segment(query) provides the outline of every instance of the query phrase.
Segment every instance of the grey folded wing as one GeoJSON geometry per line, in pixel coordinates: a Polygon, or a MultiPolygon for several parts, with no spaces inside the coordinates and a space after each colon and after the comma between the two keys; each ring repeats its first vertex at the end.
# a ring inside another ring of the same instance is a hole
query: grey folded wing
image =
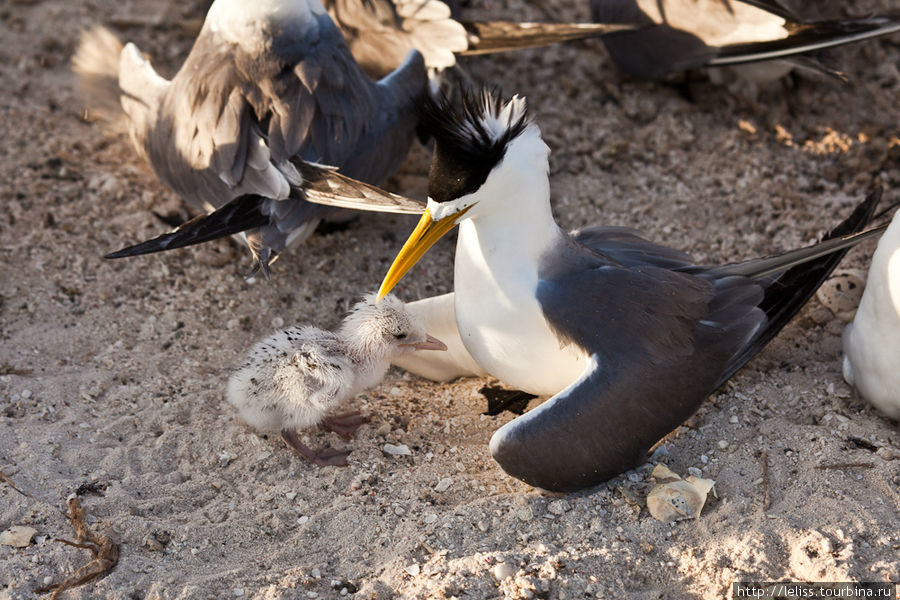
{"type": "Polygon", "coordinates": [[[762,289],[743,277],[713,283],[655,266],[651,257],[645,265],[628,267],[606,264],[538,284],[538,298],[548,323],[561,338],[579,345],[592,359],[582,377],[541,406],[502,427],[491,440],[492,455],[507,472],[535,486],[557,491],[573,491],[601,482],[640,463],[651,446],[690,416],[710,393],[732,354],[738,351],[765,317],[755,306],[762,297],[762,289]]]}
{"type": "Polygon", "coordinates": [[[220,207],[235,197],[250,194],[269,200],[258,211],[271,217],[252,243],[276,251],[310,233],[319,219],[335,209],[306,203],[302,194],[302,177],[290,160],[296,158],[341,167],[347,175],[378,184],[392,174],[405,156],[415,135],[415,107],[428,82],[423,63],[414,52],[394,74],[377,83],[368,78],[355,62],[340,33],[326,13],[309,20],[288,23],[270,43],[256,50],[228,45],[215,33],[204,29],[184,66],[176,76],[151,147],[152,163],[162,179],[185,198],[207,211],[220,207]],[[172,139],[177,151],[171,152],[172,139]]]}

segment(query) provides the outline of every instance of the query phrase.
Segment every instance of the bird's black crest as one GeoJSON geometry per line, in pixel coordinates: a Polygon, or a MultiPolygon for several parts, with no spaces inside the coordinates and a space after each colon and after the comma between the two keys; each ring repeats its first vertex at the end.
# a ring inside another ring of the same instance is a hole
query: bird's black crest
{"type": "Polygon", "coordinates": [[[507,103],[503,102],[499,93],[488,90],[472,91],[461,89],[461,106],[457,106],[443,94],[437,99],[428,98],[421,109],[420,125],[424,132],[435,138],[435,149],[429,176],[429,196],[436,202],[450,201],[472,192],[482,185],[491,171],[503,158],[508,144],[522,133],[528,124],[528,120],[523,99],[515,97],[507,103]]]}

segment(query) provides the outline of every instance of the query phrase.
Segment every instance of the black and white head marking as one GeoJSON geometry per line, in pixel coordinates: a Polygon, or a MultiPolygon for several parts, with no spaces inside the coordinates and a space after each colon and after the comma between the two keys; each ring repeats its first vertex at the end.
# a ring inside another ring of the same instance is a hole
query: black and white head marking
{"type": "Polygon", "coordinates": [[[529,122],[524,98],[514,96],[505,104],[498,92],[484,89],[475,91],[461,89],[462,106],[456,106],[444,94],[435,100],[430,98],[426,100],[421,112],[421,124],[425,131],[435,138],[435,148],[429,176],[429,197],[435,202],[441,203],[459,198],[475,191],[484,183],[490,173],[503,159],[508,145],[524,132],[529,122]]]}

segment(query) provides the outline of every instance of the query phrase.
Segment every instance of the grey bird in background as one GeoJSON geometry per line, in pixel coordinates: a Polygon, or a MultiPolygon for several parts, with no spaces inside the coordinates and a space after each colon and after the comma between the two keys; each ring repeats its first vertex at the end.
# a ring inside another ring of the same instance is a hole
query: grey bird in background
{"type": "Polygon", "coordinates": [[[327,447],[313,451],[298,438],[297,430],[318,425],[347,439],[367,420],[358,413],[330,414],[342,404],[382,380],[392,360],[403,354],[426,350],[444,350],[443,343],[427,334],[420,320],[408,312],[401,301],[392,296],[377,304],[373,294],[356,304],[335,333],[310,326],[295,326],[275,333],[255,345],[241,366],[230,376],[225,397],[236,408],[241,419],[257,430],[280,432],[287,445],[301,457],[319,466],[344,466],[349,451],[327,447]]]}
{"type": "Polygon", "coordinates": [[[73,63],[94,90],[112,88],[128,118],[132,140],[161,180],[189,203],[212,214],[183,226],[174,239],[168,236],[110,256],[117,257],[157,251],[242,232],[259,268],[265,268],[285,248],[306,238],[333,208],[307,202],[299,160],[337,166],[349,177],[378,184],[391,175],[405,157],[415,135],[416,110],[427,90],[427,75],[421,54],[412,50],[397,70],[375,83],[356,64],[339,31],[318,0],[216,0],[187,59],[171,81],[161,78],[134,44],[126,44],[118,55],[116,78],[109,77],[109,68],[97,57],[109,57],[96,47],[115,47],[118,43],[103,31],[86,35],[73,63]]]}
{"type": "Polygon", "coordinates": [[[797,12],[778,0],[591,0],[592,18],[597,22],[647,25],[640,30],[616,32],[603,36],[604,43],[613,61],[619,69],[639,79],[662,80],[689,69],[738,65],[766,61],[787,61],[768,70],[772,80],[786,74],[792,66],[816,67],[816,63],[797,56],[805,53],[889,34],[900,30],[900,15],[823,19],[814,5],[797,12]]]}
{"type": "Polygon", "coordinates": [[[465,21],[458,18],[458,10],[451,11],[447,3],[437,0],[324,0],[324,5],[342,31],[357,62],[371,77],[382,77],[398,66],[408,51],[414,48],[421,52],[430,71],[434,73],[456,66],[456,56],[483,54],[544,46],[557,43],[599,36],[614,31],[634,29],[631,24],[517,22],[509,21],[465,21]]]}
{"type": "MultiPolygon", "coordinates": [[[[307,238],[321,220],[345,200],[322,194],[311,204],[303,166],[308,163],[338,167],[343,176],[380,186],[402,163],[414,139],[418,108],[430,89],[426,67],[436,72],[454,63],[454,52],[492,41],[496,50],[535,44],[530,34],[543,29],[522,24],[526,34],[505,45],[488,35],[476,40],[451,18],[448,6],[436,0],[332,0],[326,4],[348,33],[351,46],[319,0],[215,0],[186,61],[171,81],[161,78],[134,44],[121,45],[106,29],[86,33],[73,61],[83,88],[102,105],[118,97],[128,119],[131,139],[161,180],[190,204],[208,213],[183,224],[178,230],[107,255],[117,258],[167,250],[241,233],[255,258],[256,268],[265,271],[282,250],[307,238]],[[366,66],[382,78],[374,82],[359,65],[350,48],[366,66]]],[[[368,211],[419,212],[420,206],[380,205],[375,201],[355,205],[368,211]]],[[[572,38],[571,26],[555,38],[540,37],[541,44],[572,38]]],[[[314,168],[320,179],[331,177],[329,170],[314,168]]],[[[594,26],[574,27],[581,37],[594,26]]],[[[331,190],[341,190],[348,182],[342,178],[331,190]]]]}
{"type": "Polygon", "coordinates": [[[550,206],[548,150],[535,123],[529,121],[523,99],[516,97],[505,103],[487,93],[465,98],[461,109],[446,102],[430,103],[423,116],[436,144],[430,175],[428,207],[386,276],[379,293],[386,294],[440,236],[459,224],[454,270],[454,292],[407,305],[449,348],[437,363],[408,357],[395,363],[417,373],[441,379],[484,371],[508,385],[532,394],[551,396],[544,404],[499,428],[490,441],[492,455],[506,472],[535,486],[556,491],[571,491],[597,484],[644,461],[648,449],[695,412],[704,400],[753,357],[785,326],[827,277],[851,245],[879,234],[883,227],[856,234],[867,224],[882,192],[875,191],[821,243],[770,257],[719,266],[697,265],[687,254],[643,240],[635,231],[618,227],[592,227],[567,234],[555,223],[550,206]]]}

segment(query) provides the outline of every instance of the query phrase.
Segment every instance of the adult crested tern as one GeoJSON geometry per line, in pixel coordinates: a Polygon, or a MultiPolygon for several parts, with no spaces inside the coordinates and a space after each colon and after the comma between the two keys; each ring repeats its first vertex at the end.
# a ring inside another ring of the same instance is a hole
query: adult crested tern
{"type": "Polygon", "coordinates": [[[349,452],[326,448],[315,451],[304,445],[297,435],[297,430],[318,424],[347,438],[366,420],[358,412],[327,416],[339,405],[378,383],[383,379],[392,359],[402,354],[425,350],[444,350],[443,342],[427,334],[421,321],[407,310],[403,302],[391,296],[376,304],[375,295],[371,294],[355,305],[336,333],[311,326],[295,326],[275,333],[255,345],[242,365],[229,379],[226,397],[246,423],[261,431],[280,431],[284,440],[296,454],[320,466],[344,466],[349,452]]]}
{"type": "MultiPolygon", "coordinates": [[[[528,119],[524,98],[515,97],[506,103],[484,91],[480,96],[465,95],[461,109],[446,101],[430,102],[423,114],[435,142],[426,210],[386,276],[379,293],[386,294],[440,236],[459,224],[453,294],[409,305],[424,317],[428,330],[448,344],[451,356],[463,357],[454,374],[484,371],[518,390],[551,397],[546,403],[501,427],[491,438],[490,452],[506,472],[533,485],[550,490],[571,491],[596,484],[641,462],[648,448],[690,416],[709,395],[763,348],[816,291],[849,247],[881,230],[858,233],[866,224],[881,194],[874,192],[820,244],[770,257],[719,266],[696,265],[687,254],[643,240],[634,230],[617,227],[593,227],[570,233],[563,232],[551,216],[547,147],[536,124],[528,119]],[[456,334],[444,337],[448,317],[455,320],[456,334]]],[[[441,375],[441,371],[397,361],[413,371],[441,375]]]]}
{"type": "Polygon", "coordinates": [[[860,396],[892,418],[900,421],[900,339],[900,212],[898,212],[879,241],[869,268],[865,290],[854,319],[844,331],[843,340],[844,357],[843,364],[843,374],[846,381],[857,390],[860,396]]]}
{"type": "MultiPolygon", "coordinates": [[[[403,160],[415,136],[416,110],[427,91],[427,74],[421,54],[413,50],[394,72],[375,83],[357,66],[338,29],[318,0],[215,0],[186,61],[170,82],[159,76],[133,43],[123,46],[118,61],[118,80],[113,82],[129,121],[132,140],[161,180],[190,203],[210,213],[183,226],[177,241],[168,236],[111,254],[110,258],[152,252],[242,232],[258,266],[264,270],[282,249],[309,236],[320,220],[335,208],[307,202],[299,160],[339,166],[347,177],[378,184],[391,175],[403,160]]],[[[90,36],[75,59],[76,70],[100,82],[105,70],[92,49],[98,45],[90,36]]],[[[107,46],[116,46],[109,34],[100,34],[107,46]]]]}
{"type": "MultiPolygon", "coordinates": [[[[109,259],[150,253],[242,233],[258,267],[265,271],[281,250],[308,237],[337,201],[322,193],[314,205],[304,190],[307,183],[297,162],[310,162],[339,167],[343,175],[377,186],[387,179],[403,161],[414,139],[418,108],[429,91],[427,68],[439,69],[454,63],[454,51],[490,46],[495,50],[561,41],[609,28],[591,25],[563,27],[558,36],[528,24],[519,24],[522,34],[506,44],[489,32],[477,39],[451,18],[448,6],[436,0],[329,0],[326,7],[318,0],[215,0],[186,61],[171,81],[161,78],[134,44],[121,45],[110,32],[100,29],[85,35],[73,63],[85,87],[102,102],[118,97],[129,121],[132,141],[162,181],[191,204],[209,213],[183,225],[179,230],[108,255],[109,259]],[[351,50],[370,68],[384,77],[375,82],[363,71],[351,50]],[[350,48],[327,10],[336,16],[351,40],[350,48]]],[[[419,213],[421,207],[375,206],[369,202],[364,209],[419,213]]]]}
{"type": "MultiPolygon", "coordinates": [[[[734,65],[781,59],[796,60],[797,55],[900,31],[900,15],[821,20],[811,12],[817,8],[811,4],[799,14],[778,0],[590,0],[593,20],[604,23],[644,24],[648,26],[638,30],[610,33],[602,38],[612,59],[618,68],[639,79],[662,80],[686,70],[706,67],[734,65]]],[[[786,64],[776,77],[787,73],[791,66],[786,64]]],[[[805,61],[805,66],[816,66],[805,61]]]]}

